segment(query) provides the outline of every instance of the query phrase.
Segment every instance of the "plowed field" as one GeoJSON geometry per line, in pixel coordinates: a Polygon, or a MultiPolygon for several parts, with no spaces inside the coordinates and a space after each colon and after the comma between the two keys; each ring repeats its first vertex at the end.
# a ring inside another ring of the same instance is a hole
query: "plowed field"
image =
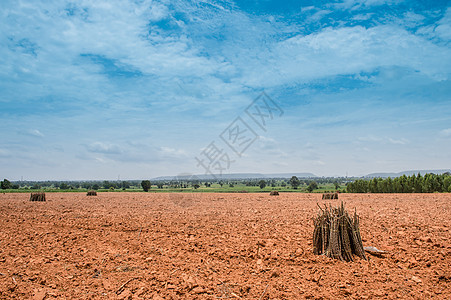
{"type": "Polygon", "coordinates": [[[29,194],[0,194],[0,299],[48,299],[65,298],[88,299],[261,299],[375,299],[423,299],[428,298],[451,299],[451,194],[341,194],[339,200],[321,200],[321,194],[281,193],[280,197],[263,194],[175,194],[151,193],[101,193],[97,196],[89,197],[80,193],[47,193],[47,202],[28,202],[29,194]],[[368,262],[357,258],[353,262],[347,263],[312,254],[313,217],[318,213],[317,204],[331,203],[337,205],[342,199],[349,210],[356,209],[361,218],[360,227],[364,246],[373,246],[389,252],[383,257],[369,256],[368,262]]]}

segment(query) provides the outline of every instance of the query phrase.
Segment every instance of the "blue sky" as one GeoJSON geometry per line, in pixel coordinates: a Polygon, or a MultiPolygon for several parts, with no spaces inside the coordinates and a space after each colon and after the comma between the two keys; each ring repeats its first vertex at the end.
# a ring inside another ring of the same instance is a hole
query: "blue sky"
{"type": "Polygon", "coordinates": [[[203,157],[212,141],[229,160],[224,173],[255,172],[270,173],[311,172],[321,176],[350,175],[418,169],[442,169],[451,167],[451,6],[449,1],[392,1],[388,0],[302,1],[287,0],[233,1],[33,1],[0,1],[0,177],[12,180],[77,179],[136,179],[183,173],[204,174],[205,170],[195,159],[203,157]],[[239,156],[219,137],[238,116],[260,137],[239,156]],[[264,91],[284,112],[270,117],[262,130],[244,111],[264,91]]]}

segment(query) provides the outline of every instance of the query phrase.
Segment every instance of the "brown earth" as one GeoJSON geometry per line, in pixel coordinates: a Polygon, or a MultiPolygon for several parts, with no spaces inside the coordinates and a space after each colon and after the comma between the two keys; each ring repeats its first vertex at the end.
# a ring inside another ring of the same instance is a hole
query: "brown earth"
{"type": "Polygon", "coordinates": [[[375,299],[423,299],[427,298],[451,299],[451,248],[450,237],[451,215],[451,194],[339,194],[349,210],[356,208],[361,218],[361,231],[364,246],[373,246],[390,252],[384,257],[370,256],[369,262],[356,258],[354,262],[347,263],[312,254],[313,218],[318,210],[317,203],[339,204],[338,200],[321,200],[321,194],[281,193],[280,197],[272,197],[267,194],[167,194],[145,193],[101,193],[96,197],[88,197],[83,193],[46,193],[47,202],[28,202],[29,194],[0,194],[0,299],[102,298],[107,299],[303,299],[375,299]]]}

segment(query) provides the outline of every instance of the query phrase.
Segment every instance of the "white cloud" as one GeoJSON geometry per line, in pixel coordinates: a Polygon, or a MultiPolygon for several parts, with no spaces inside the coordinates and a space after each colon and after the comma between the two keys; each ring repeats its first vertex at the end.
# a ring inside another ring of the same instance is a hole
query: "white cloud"
{"type": "Polygon", "coordinates": [[[186,151],[182,149],[177,149],[169,147],[160,147],[159,149],[160,153],[162,156],[173,157],[182,158],[186,158],[188,155],[186,151]]]}
{"type": "Polygon", "coordinates": [[[30,131],[29,133],[34,136],[39,137],[44,137],[44,136],[39,130],[35,129],[34,130],[30,130],[30,131]]]}
{"type": "Polygon", "coordinates": [[[358,141],[367,142],[381,142],[383,139],[382,138],[371,135],[369,135],[364,137],[360,137],[359,136],[358,141]]]}
{"type": "Polygon", "coordinates": [[[313,10],[315,10],[315,6],[305,6],[307,7],[303,7],[301,8],[301,12],[307,12],[313,10]]]}
{"type": "Polygon", "coordinates": [[[398,139],[388,138],[388,141],[393,144],[402,145],[404,145],[408,143],[409,142],[408,140],[404,138],[398,139]]]}
{"type": "Polygon", "coordinates": [[[320,160],[316,160],[311,162],[313,163],[311,164],[322,166],[326,165],[326,163],[320,160]]]}
{"type": "MultiPolygon", "coordinates": [[[[308,35],[299,35],[286,39],[282,36],[297,29],[288,23],[270,22],[234,10],[207,6],[199,11],[196,5],[180,2],[171,6],[158,2],[128,3],[120,2],[109,2],[81,3],[77,9],[86,12],[67,16],[65,3],[52,6],[41,2],[36,3],[38,13],[30,16],[25,10],[13,10],[22,26],[18,27],[6,22],[0,25],[18,41],[24,37],[37,45],[38,60],[32,57],[25,59],[10,51],[0,53],[5,76],[22,77],[24,72],[19,69],[26,65],[32,79],[30,92],[25,91],[20,97],[46,96],[48,92],[43,86],[53,86],[55,92],[99,103],[111,101],[111,94],[124,89],[103,73],[105,68],[99,63],[79,59],[80,54],[94,54],[114,62],[116,66],[127,66],[143,73],[144,88],[135,91],[136,97],[118,98],[114,101],[125,101],[130,107],[130,101],[171,102],[173,108],[182,108],[184,102],[191,106],[221,99],[237,99],[245,88],[267,88],[343,74],[354,74],[383,66],[402,65],[439,79],[447,79],[450,63],[439,58],[451,55],[449,48],[437,46],[398,27],[393,26],[330,28],[308,35]],[[158,22],[164,20],[170,28],[163,30],[158,22]],[[204,36],[223,36],[223,42],[204,36]],[[181,11],[184,15],[183,20],[178,20],[181,11]],[[44,74],[37,78],[34,74],[44,74]]],[[[368,5],[375,5],[382,1],[363,1],[368,5]]],[[[313,8],[323,15],[330,12],[313,8]]]]}
{"type": "Polygon", "coordinates": [[[344,0],[341,2],[333,5],[336,6],[334,7],[345,9],[357,9],[374,6],[378,6],[382,5],[387,4],[389,5],[402,3],[405,0],[344,0]]]}
{"type": "Polygon", "coordinates": [[[409,140],[405,138],[399,138],[399,139],[388,137],[380,137],[372,135],[370,135],[363,137],[359,137],[357,140],[360,142],[367,143],[371,143],[388,144],[386,143],[397,145],[404,145],[409,143],[409,140]]]}
{"type": "Polygon", "coordinates": [[[307,18],[307,22],[317,22],[319,21],[326,16],[331,13],[333,12],[329,10],[319,10],[312,15],[307,18]]]}
{"type": "Polygon", "coordinates": [[[444,16],[438,23],[439,25],[435,27],[434,31],[442,40],[449,41],[451,40],[451,8],[448,8],[444,16]]]}
{"type": "Polygon", "coordinates": [[[255,86],[273,86],[295,81],[307,82],[314,79],[343,74],[353,74],[372,71],[377,68],[389,66],[402,66],[418,71],[436,80],[444,80],[448,78],[451,67],[451,60],[443,60],[443,57],[451,57],[451,49],[438,46],[429,41],[414,35],[399,27],[386,25],[366,28],[360,26],[334,29],[327,28],[318,33],[314,33],[306,36],[298,35],[274,45],[270,52],[263,52],[260,56],[266,56],[269,63],[264,65],[257,63],[247,70],[244,80],[247,84],[255,86]]]}
{"type": "Polygon", "coordinates": [[[373,15],[373,13],[367,13],[363,14],[358,14],[352,17],[353,20],[362,21],[369,20],[373,15]]]}
{"type": "Polygon", "coordinates": [[[44,135],[43,133],[36,129],[29,129],[27,130],[18,130],[17,132],[20,134],[34,137],[38,137],[40,138],[44,137],[44,135]]]}
{"type": "Polygon", "coordinates": [[[11,152],[5,149],[0,148],[0,157],[9,157],[11,156],[11,152]]]}
{"type": "Polygon", "coordinates": [[[95,142],[88,145],[87,146],[87,150],[91,152],[97,153],[108,154],[119,154],[123,152],[119,146],[114,144],[107,143],[101,142],[95,142]]]}
{"type": "Polygon", "coordinates": [[[107,162],[106,161],[104,158],[100,157],[95,157],[95,161],[96,161],[103,164],[107,162]]]}
{"type": "Polygon", "coordinates": [[[34,129],[29,129],[31,130],[23,131],[24,134],[36,137],[44,137],[44,134],[39,131],[40,130],[34,129]]]}
{"type": "Polygon", "coordinates": [[[449,129],[444,129],[440,131],[440,136],[447,137],[451,137],[451,128],[447,128],[449,129]]]}
{"type": "MultiPolygon", "coordinates": [[[[257,143],[259,150],[258,152],[261,154],[268,155],[273,159],[276,158],[284,158],[288,156],[287,153],[280,148],[279,142],[274,139],[270,137],[263,136],[259,136],[258,142],[257,143]]],[[[248,151],[252,152],[252,147],[247,150],[248,151]]]]}

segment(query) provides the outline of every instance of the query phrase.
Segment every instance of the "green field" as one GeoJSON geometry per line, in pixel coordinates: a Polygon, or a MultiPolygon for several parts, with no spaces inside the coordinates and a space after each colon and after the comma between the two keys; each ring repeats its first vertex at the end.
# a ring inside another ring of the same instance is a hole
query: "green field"
{"type": "MultiPolygon", "coordinates": [[[[213,183],[209,188],[204,185],[196,189],[191,186],[184,188],[176,188],[165,185],[160,189],[156,185],[152,185],[151,189],[147,192],[151,193],[180,192],[187,193],[238,193],[242,192],[255,193],[268,193],[273,190],[276,190],[282,192],[294,192],[307,193],[307,185],[302,185],[297,188],[299,189],[294,189],[289,185],[285,187],[277,186],[274,187],[268,186],[262,189],[258,186],[247,186],[244,184],[234,184],[233,187],[225,184],[221,187],[221,185],[217,183],[213,183]]],[[[84,188],[62,189],[51,187],[45,187],[38,189],[34,189],[30,187],[22,187],[18,189],[11,189],[1,190],[1,192],[8,193],[26,193],[42,191],[49,192],[80,192],[84,193],[91,189],[84,188]]],[[[102,188],[97,190],[97,192],[144,192],[142,188],[134,187],[124,189],[120,188],[114,189],[106,189],[102,188]]],[[[320,184],[318,188],[313,191],[315,193],[322,193],[326,191],[334,191],[335,189],[334,184],[320,184]]],[[[346,186],[341,185],[339,190],[344,190],[346,186]]]]}

